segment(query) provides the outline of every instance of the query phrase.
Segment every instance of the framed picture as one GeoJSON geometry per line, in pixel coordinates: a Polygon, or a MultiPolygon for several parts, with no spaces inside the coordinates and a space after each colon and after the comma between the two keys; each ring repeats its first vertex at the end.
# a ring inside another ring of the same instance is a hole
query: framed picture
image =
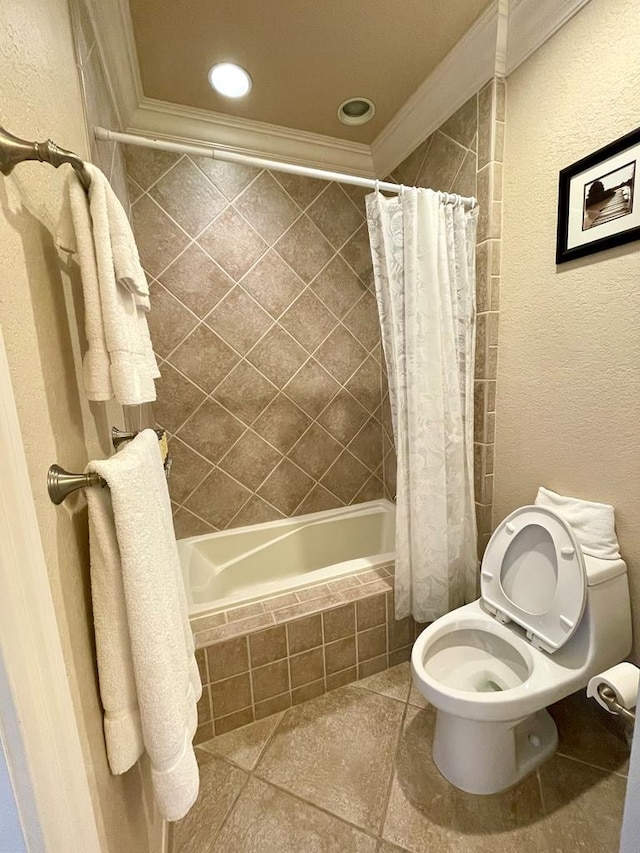
{"type": "Polygon", "coordinates": [[[559,175],[558,213],[556,263],[562,263],[623,244],[640,239],[640,184],[640,132],[639,128],[562,170],[559,175]]]}

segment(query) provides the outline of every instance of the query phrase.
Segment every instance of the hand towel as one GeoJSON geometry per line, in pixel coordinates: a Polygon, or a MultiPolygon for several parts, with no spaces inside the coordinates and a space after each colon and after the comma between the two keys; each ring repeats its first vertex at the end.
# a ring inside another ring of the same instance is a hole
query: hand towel
{"type": "Polygon", "coordinates": [[[540,486],[535,501],[536,505],[553,509],[570,524],[585,554],[603,559],[621,559],[615,526],[614,508],[610,505],[587,501],[558,494],[540,486]]]}
{"type": "Polygon", "coordinates": [[[117,283],[135,295],[137,304],[147,312],[150,307],[148,282],[140,261],[138,251],[129,220],[126,213],[114,191],[104,175],[98,170],[94,168],[96,175],[90,170],[92,178],[102,183],[109,226],[109,232],[114,265],[114,270],[117,283]]]}
{"type": "Polygon", "coordinates": [[[110,459],[90,462],[86,469],[102,476],[110,487],[110,500],[96,488],[87,489],[92,534],[92,577],[100,687],[105,710],[105,734],[111,771],[122,772],[139,756],[143,745],[150,758],[153,789],[160,811],[169,821],[183,818],[197,797],[199,784],[197,765],[191,742],[197,725],[197,703],[202,691],[188,618],[186,598],[173,527],[168,491],[157,436],[153,430],[144,430],[110,459]]]}
{"type": "Polygon", "coordinates": [[[110,360],[106,345],[91,220],[87,195],[75,172],[71,172],[67,178],[56,239],[59,247],[64,251],[77,256],[80,268],[85,312],[84,320],[87,349],[83,359],[83,382],[87,399],[94,401],[106,401],[112,399],[114,395],[110,372],[110,360]]]}
{"type": "Polygon", "coordinates": [[[86,312],[85,328],[88,344],[84,367],[85,389],[89,400],[106,400],[114,396],[123,405],[135,405],[156,400],[154,379],[160,375],[150,339],[146,317],[149,306],[148,287],[124,212],[104,175],[93,165],[85,164],[92,180],[88,198],[75,172],[69,173],[56,241],[61,248],[78,255],[81,271],[86,312]]]}

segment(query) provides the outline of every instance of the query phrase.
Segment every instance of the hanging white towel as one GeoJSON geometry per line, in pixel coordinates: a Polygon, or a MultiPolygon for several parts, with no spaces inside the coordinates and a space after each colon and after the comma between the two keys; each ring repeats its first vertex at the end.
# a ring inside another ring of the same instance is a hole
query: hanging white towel
{"type": "Polygon", "coordinates": [[[170,503],[157,436],[152,430],[145,430],[110,459],[90,462],[86,469],[102,476],[110,487],[110,497],[96,488],[88,489],[91,541],[92,583],[100,688],[105,714],[105,734],[110,765],[113,773],[122,773],[136,761],[143,749],[150,755],[153,789],[160,811],[169,821],[182,818],[198,796],[199,775],[191,741],[197,727],[197,703],[202,691],[188,619],[186,599],[171,517],[170,503]]]}
{"type": "Polygon", "coordinates": [[[75,172],[71,172],[67,178],[57,233],[57,243],[62,250],[77,256],[80,268],[84,305],[85,334],[87,342],[87,348],[83,361],[83,382],[87,399],[94,401],[106,401],[112,399],[114,394],[110,371],[110,360],[106,345],[91,220],[87,195],[75,172]]]}
{"type": "Polygon", "coordinates": [[[585,554],[603,559],[621,559],[615,526],[614,506],[561,495],[540,486],[535,500],[535,504],[555,510],[560,515],[570,524],[585,554]]]}
{"type": "Polygon", "coordinates": [[[85,164],[92,179],[88,199],[75,172],[69,173],[57,237],[60,247],[79,255],[87,317],[86,330],[89,348],[85,361],[85,389],[89,399],[104,400],[114,396],[123,405],[135,405],[156,400],[154,380],[160,375],[151,344],[146,317],[149,306],[148,287],[126,217],[105,176],[93,165],[85,164]],[[105,365],[104,352],[108,353],[108,374],[105,365]]]}

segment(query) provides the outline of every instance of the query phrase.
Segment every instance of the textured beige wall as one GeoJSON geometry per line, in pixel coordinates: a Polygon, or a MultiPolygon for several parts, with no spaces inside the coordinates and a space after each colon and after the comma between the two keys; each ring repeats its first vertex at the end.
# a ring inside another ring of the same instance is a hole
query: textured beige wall
{"type": "Polygon", "coordinates": [[[640,317],[640,242],[555,268],[554,259],[558,170],[639,126],[638,95],[640,88],[640,0],[594,0],[510,77],[505,166],[503,269],[500,311],[494,525],[516,506],[533,501],[539,483],[566,494],[614,504],[622,552],[628,562],[636,629],[640,627],[640,317]]]}
{"type": "MultiPolygon", "coordinates": [[[[109,417],[98,409],[90,410],[78,393],[74,352],[78,345],[74,324],[68,319],[67,294],[53,240],[64,174],[39,163],[20,165],[10,177],[0,179],[0,249],[2,288],[0,295],[0,322],[6,345],[50,580],[85,757],[92,797],[105,853],[139,853],[158,848],[160,824],[148,803],[137,767],[124,777],[112,777],[107,766],[102,729],[102,718],[96,680],[88,576],[88,544],[86,514],[78,500],[56,509],[46,496],[45,481],[47,466],[56,460],[72,470],[82,470],[89,456],[107,452],[109,417]]],[[[72,43],[69,13],[65,0],[5,0],[0,6],[0,76],[4,83],[0,120],[13,133],[32,139],[53,138],[58,143],[85,155],[87,141],[72,43]]]]}

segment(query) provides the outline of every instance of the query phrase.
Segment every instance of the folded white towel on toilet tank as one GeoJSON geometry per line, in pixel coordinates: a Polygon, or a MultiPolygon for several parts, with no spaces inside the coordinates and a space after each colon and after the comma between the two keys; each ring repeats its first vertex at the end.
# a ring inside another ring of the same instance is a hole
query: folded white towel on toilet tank
{"type": "Polygon", "coordinates": [[[161,814],[170,821],[181,819],[195,802],[199,788],[199,774],[192,743],[197,724],[197,704],[202,692],[188,617],[185,592],[171,516],[170,501],[156,432],[145,429],[112,458],[90,462],[86,469],[104,477],[111,490],[86,489],[89,511],[91,579],[100,690],[104,711],[104,729],[110,768],[115,775],[127,771],[145,750],[150,757],[153,791],[161,814]]]}
{"type": "Polygon", "coordinates": [[[536,505],[554,510],[571,526],[582,549],[585,554],[602,559],[621,559],[615,527],[614,507],[610,505],[583,500],[558,494],[540,486],[535,501],[536,505]]]}

